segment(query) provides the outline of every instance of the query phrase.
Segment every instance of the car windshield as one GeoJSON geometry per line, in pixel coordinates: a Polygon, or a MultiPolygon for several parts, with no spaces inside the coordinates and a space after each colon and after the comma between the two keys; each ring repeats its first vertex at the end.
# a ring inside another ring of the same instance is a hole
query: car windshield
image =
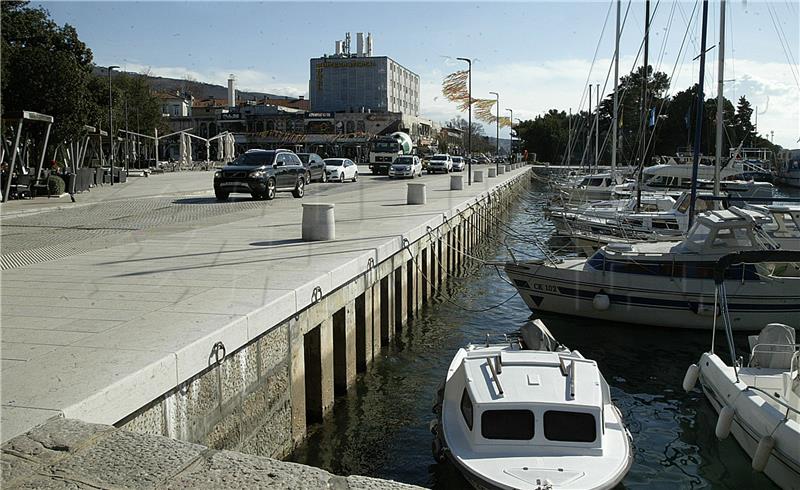
{"type": "Polygon", "coordinates": [[[446,155],[435,155],[430,159],[433,161],[442,161],[447,160],[447,159],[446,155]]]}
{"type": "Polygon", "coordinates": [[[297,154],[297,155],[303,163],[308,163],[309,161],[310,156],[309,154],[305,154],[299,153],[301,154],[297,154]]]}
{"type": "Polygon", "coordinates": [[[230,163],[230,165],[239,166],[271,165],[275,157],[275,152],[254,152],[252,153],[246,153],[238,157],[230,163]]]}
{"type": "Polygon", "coordinates": [[[401,157],[396,159],[394,163],[399,164],[413,164],[413,159],[409,157],[401,157]]]}
{"type": "Polygon", "coordinates": [[[379,141],[374,143],[374,151],[379,152],[395,152],[399,150],[399,144],[395,141],[379,141]]]}
{"type": "Polygon", "coordinates": [[[453,162],[460,163],[462,161],[462,157],[454,157],[452,158],[453,162]]]}
{"type": "Polygon", "coordinates": [[[342,159],[326,159],[325,161],[325,165],[330,166],[343,166],[344,160],[342,159]]]}

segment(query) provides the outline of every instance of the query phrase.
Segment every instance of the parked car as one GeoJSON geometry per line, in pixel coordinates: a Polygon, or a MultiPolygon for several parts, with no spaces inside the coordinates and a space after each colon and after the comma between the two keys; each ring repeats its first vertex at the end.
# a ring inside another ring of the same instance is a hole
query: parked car
{"type": "Polygon", "coordinates": [[[329,158],[324,160],[326,166],[327,180],[334,181],[344,182],[347,180],[357,181],[358,177],[358,169],[356,164],[352,160],[344,158],[329,158]]]}
{"type": "Polygon", "coordinates": [[[448,154],[436,154],[431,157],[426,171],[430,174],[431,173],[440,172],[447,173],[451,171],[453,164],[451,156],[448,154]]]}
{"type": "Polygon", "coordinates": [[[409,177],[413,179],[416,176],[422,176],[422,163],[418,156],[414,155],[408,155],[404,156],[401,156],[396,159],[390,167],[388,175],[389,178],[402,177],[409,177]]]}
{"type": "Polygon", "coordinates": [[[466,162],[464,158],[465,157],[457,156],[453,156],[452,159],[452,170],[455,171],[463,171],[466,166],[466,162]]]}
{"type": "Polygon", "coordinates": [[[274,199],[277,191],[291,191],[294,197],[302,198],[304,194],[305,178],[305,168],[297,155],[288,150],[258,150],[249,150],[221,169],[216,171],[214,177],[214,190],[216,198],[221,201],[227,200],[230,193],[250,193],[254,199],[274,199]]]}
{"type": "Polygon", "coordinates": [[[312,181],[327,182],[327,173],[326,173],[324,160],[316,153],[297,153],[297,155],[303,163],[303,164],[306,169],[306,185],[312,181]]]}

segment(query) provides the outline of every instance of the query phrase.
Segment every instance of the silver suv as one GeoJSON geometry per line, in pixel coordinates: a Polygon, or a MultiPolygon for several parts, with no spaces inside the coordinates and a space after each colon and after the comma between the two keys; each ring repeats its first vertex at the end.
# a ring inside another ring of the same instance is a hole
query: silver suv
{"type": "Polygon", "coordinates": [[[427,167],[427,171],[429,174],[437,172],[448,173],[452,171],[453,166],[452,157],[448,154],[435,154],[430,159],[427,167]]]}

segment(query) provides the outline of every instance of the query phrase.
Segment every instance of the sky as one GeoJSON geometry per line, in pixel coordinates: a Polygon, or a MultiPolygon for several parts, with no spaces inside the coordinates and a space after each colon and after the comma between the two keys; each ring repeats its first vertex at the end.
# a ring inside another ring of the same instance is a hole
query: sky
{"type": "MultiPolygon", "coordinates": [[[[576,2],[536,1],[463,3],[459,2],[151,2],[31,2],[46,8],[57,23],[75,26],[81,39],[92,49],[97,65],[119,65],[125,70],[179,78],[191,77],[200,81],[225,85],[229,74],[236,74],[239,88],[293,96],[308,95],[309,59],[334,52],[335,42],[351,31],[355,50],[355,32],[372,32],[375,55],[387,55],[421,76],[421,115],[442,122],[463,114],[440,94],[443,77],[466,66],[455,57],[473,59],[473,97],[491,98],[490,91],[500,92],[501,116],[511,107],[515,118],[529,119],[552,108],[575,111],[588,105],[586,85],[599,83],[605,95],[612,92],[616,0],[576,2]]],[[[800,147],[800,4],[796,0],[758,1],[728,0],[726,14],[724,96],[734,101],[744,94],[758,110],[758,131],[785,147],[800,147]]],[[[702,4],[691,1],[652,0],[649,63],[671,76],[673,94],[698,81],[700,44],[702,4]]],[[[620,38],[620,75],[630,72],[635,64],[640,64],[645,14],[645,1],[625,0],[620,4],[624,24],[620,38]]],[[[716,96],[719,19],[719,1],[709,2],[705,91],[708,97],[716,96]]],[[[492,135],[494,126],[485,128],[492,135]]]]}

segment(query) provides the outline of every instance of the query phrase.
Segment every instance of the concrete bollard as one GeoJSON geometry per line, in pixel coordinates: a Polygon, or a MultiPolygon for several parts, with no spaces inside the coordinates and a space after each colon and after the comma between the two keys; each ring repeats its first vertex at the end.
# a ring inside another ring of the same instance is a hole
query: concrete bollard
{"type": "Polygon", "coordinates": [[[488,168],[488,178],[493,178],[497,176],[496,168],[492,167],[490,168],[488,168]]]}
{"type": "Polygon", "coordinates": [[[303,203],[302,228],[302,241],[318,241],[331,240],[335,239],[335,233],[334,204],[316,203],[303,203]]]}
{"type": "Polygon", "coordinates": [[[500,165],[497,167],[497,171],[498,175],[501,175],[505,173],[505,167],[504,165],[500,165]]]}
{"type": "Polygon", "coordinates": [[[511,171],[511,167],[508,165],[504,165],[505,169],[506,172],[510,172],[511,171]]]}
{"type": "Polygon", "coordinates": [[[426,184],[422,183],[408,183],[407,196],[407,205],[422,205],[426,204],[426,184]]]}
{"type": "Polygon", "coordinates": [[[474,172],[474,177],[473,181],[477,183],[479,182],[483,182],[484,181],[483,176],[483,171],[481,170],[477,170],[475,171],[474,172]]]}
{"type": "Polygon", "coordinates": [[[450,190],[463,190],[463,176],[459,175],[451,175],[450,180],[450,190]]]}

